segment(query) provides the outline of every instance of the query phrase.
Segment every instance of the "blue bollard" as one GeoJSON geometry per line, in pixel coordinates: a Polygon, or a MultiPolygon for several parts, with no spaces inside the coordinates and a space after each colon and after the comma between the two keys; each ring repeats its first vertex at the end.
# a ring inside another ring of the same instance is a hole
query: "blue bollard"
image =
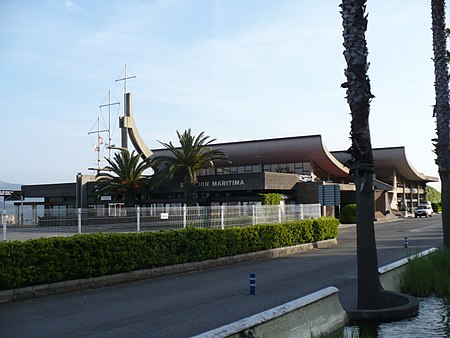
{"type": "Polygon", "coordinates": [[[254,273],[250,273],[250,295],[255,295],[256,291],[256,274],[254,273]]]}
{"type": "Polygon", "coordinates": [[[404,239],[404,248],[408,248],[408,237],[405,236],[404,239]]]}

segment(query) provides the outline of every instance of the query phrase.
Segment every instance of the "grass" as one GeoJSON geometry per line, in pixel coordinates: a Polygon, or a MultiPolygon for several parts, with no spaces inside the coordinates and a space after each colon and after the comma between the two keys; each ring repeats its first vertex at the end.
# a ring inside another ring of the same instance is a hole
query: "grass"
{"type": "Polygon", "coordinates": [[[407,266],[401,281],[401,287],[402,291],[417,297],[436,296],[443,297],[450,296],[450,249],[441,249],[427,256],[412,260],[407,266]]]}

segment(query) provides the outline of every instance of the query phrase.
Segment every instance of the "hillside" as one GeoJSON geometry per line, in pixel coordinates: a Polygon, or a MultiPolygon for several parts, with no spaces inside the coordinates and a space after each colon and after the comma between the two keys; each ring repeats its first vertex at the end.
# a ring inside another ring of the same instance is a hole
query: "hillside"
{"type": "Polygon", "coordinates": [[[0,190],[20,190],[21,188],[21,184],[10,183],[6,182],[0,180],[0,190]]]}

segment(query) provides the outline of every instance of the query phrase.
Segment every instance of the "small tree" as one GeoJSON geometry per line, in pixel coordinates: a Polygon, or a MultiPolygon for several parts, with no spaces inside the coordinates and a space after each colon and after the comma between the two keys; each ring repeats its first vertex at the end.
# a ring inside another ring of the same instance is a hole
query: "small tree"
{"type": "Polygon", "coordinates": [[[430,186],[426,186],[425,190],[426,192],[426,200],[432,203],[440,203],[441,201],[441,193],[437,190],[430,186]]]}

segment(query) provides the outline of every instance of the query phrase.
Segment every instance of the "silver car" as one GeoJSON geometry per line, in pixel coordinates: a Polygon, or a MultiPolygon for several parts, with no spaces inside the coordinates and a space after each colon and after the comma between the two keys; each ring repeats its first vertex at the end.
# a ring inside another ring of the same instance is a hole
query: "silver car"
{"type": "Polygon", "coordinates": [[[431,205],[419,205],[415,210],[415,218],[424,216],[427,217],[432,217],[433,211],[431,205]]]}

